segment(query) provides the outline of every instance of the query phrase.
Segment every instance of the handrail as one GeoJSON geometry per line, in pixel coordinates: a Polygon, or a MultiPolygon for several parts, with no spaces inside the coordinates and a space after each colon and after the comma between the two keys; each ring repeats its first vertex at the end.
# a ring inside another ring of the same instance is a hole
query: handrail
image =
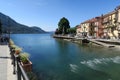
{"type": "MultiPolygon", "coordinates": [[[[19,75],[17,75],[21,77],[22,76],[23,78],[23,80],[29,80],[29,79],[21,65],[19,61],[18,64],[17,64],[19,69],[21,73],[21,76],[19,75]]],[[[21,79],[20,78],[20,80],[21,80],[21,79]]]]}

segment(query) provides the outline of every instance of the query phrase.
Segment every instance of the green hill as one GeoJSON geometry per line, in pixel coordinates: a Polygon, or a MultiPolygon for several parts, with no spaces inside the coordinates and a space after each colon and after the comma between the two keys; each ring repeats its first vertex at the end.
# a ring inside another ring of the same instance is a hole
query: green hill
{"type": "Polygon", "coordinates": [[[3,14],[4,13],[0,13],[0,18],[2,25],[3,32],[9,32],[10,30],[11,33],[18,34],[34,34],[45,33],[45,31],[38,27],[30,27],[19,23],[14,20],[8,16],[3,14]]]}

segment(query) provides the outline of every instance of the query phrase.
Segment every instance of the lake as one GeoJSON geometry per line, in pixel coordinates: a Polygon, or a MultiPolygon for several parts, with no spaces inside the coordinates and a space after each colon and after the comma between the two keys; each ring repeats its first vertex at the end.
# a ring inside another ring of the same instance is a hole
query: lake
{"type": "Polygon", "coordinates": [[[30,60],[32,61],[33,65],[33,72],[38,76],[39,80],[120,80],[120,49],[107,48],[95,46],[90,46],[77,44],[70,42],[58,39],[56,39],[52,38],[50,34],[12,34],[11,37],[15,43],[17,45],[23,48],[23,51],[28,52],[30,55],[30,60]]]}

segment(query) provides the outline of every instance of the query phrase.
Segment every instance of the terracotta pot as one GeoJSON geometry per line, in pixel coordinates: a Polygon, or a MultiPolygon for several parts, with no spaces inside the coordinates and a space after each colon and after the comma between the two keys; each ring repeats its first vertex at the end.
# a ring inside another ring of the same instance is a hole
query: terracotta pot
{"type": "Polygon", "coordinates": [[[25,63],[21,62],[21,64],[23,68],[26,72],[28,72],[32,71],[32,63],[29,59],[28,62],[29,63],[25,63]]]}
{"type": "Polygon", "coordinates": [[[15,54],[17,55],[20,54],[20,50],[15,50],[15,54]]]}

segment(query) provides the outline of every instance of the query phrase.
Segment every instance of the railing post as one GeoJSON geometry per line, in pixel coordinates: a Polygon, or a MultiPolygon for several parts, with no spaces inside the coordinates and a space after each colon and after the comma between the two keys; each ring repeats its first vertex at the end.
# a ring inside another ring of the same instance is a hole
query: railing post
{"type": "Polygon", "coordinates": [[[21,80],[21,71],[19,66],[19,62],[20,62],[19,56],[16,57],[17,65],[17,73],[18,77],[17,75],[18,79],[19,80],[21,80]]]}
{"type": "Polygon", "coordinates": [[[10,64],[13,64],[13,74],[16,74],[16,63],[15,56],[14,55],[15,51],[12,47],[11,49],[11,53],[12,63],[10,64]]]}
{"type": "Polygon", "coordinates": [[[13,73],[14,74],[16,74],[16,62],[14,54],[12,54],[13,58],[13,70],[14,68],[13,73]]]}
{"type": "Polygon", "coordinates": [[[21,72],[20,68],[18,64],[18,60],[17,63],[17,73],[18,77],[17,75],[18,79],[19,80],[21,80],[21,72]]]}

